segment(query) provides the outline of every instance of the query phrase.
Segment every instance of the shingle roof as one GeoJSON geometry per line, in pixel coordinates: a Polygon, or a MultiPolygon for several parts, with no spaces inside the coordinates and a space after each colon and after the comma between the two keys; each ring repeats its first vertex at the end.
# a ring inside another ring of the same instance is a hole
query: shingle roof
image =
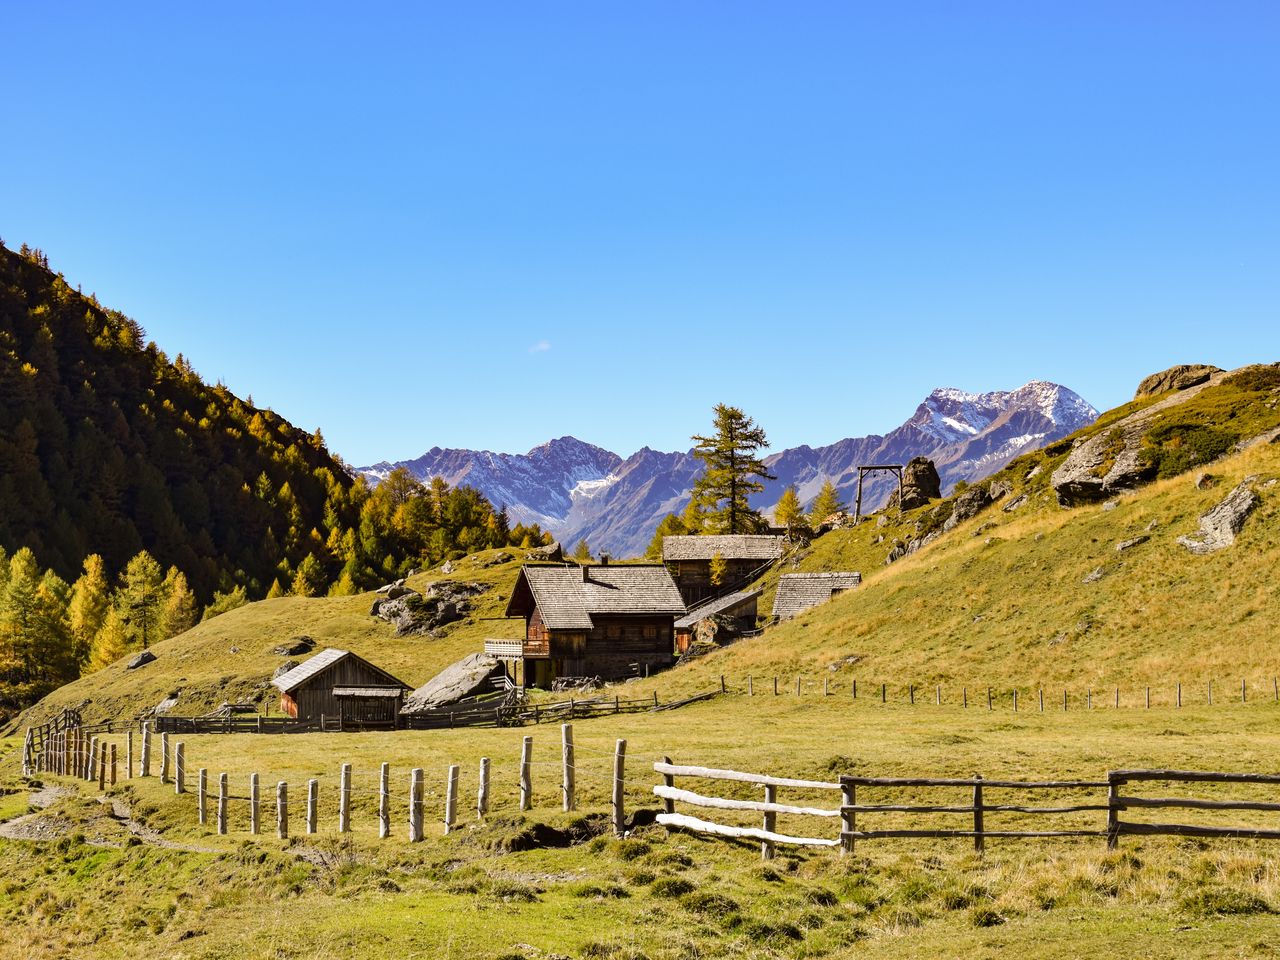
{"type": "Polygon", "coordinates": [[[854,588],[861,583],[861,574],[856,572],[827,572],[823,573],[807,573],[783,574],[780,579],[772,611],[773,616],[783,619],[791,618],[830,599],[835,592],[854,588]]]}
{"type": "Polygon", "coordinates": [[[401,697],[404,693],[404,688],[397,686],[335,686],[332,690],[333,697],[385,698],[392,699],[401,697]]]}
{"type": "Polygon", "coordinates": [[[272,684],[276,686],[283,692],[289,692],[318,673],[347,656],[350,652],[334,648],[327,648],[288,672],[272,680],[272,684]]]}
{"type": "MultiPolygon", "coordinates": [[[[564,566],[524,566],[520,575],[527,582],[543,621],[549,629],[592,629],[592,615],[643,614],[684,614],[685,606],[673,579],[664,566],[620,564],[582,567],[564,566]]],[[[507,614],[513,616],[514,593],[507,614]]]]}
{"type": "Polygon", "coordinates": [[[734,607],[761,594],[761,589],[734,592],[723,597],[708,601],[693,608],[683,617],[675,621],[675,629],[690,628],[703,619],[734,607]]]}
{"type": "Polygon", "coordinates": [[[773,535],[682,535],[663,537],[663,561],[709,560],[717,553],[726,560],[741,559],[766,561],[778,558],[782,552],[784,537],[773,535]]]}

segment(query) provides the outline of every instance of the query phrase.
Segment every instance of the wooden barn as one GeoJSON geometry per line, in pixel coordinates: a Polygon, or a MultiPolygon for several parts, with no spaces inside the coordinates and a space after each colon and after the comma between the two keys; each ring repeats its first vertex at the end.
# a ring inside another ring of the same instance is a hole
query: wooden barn
{"type": "Polygon", "coordinates": [[[780,578],[772,610],[773,617],[780,620],[789,619],[829,600],[834,596],[856,587],[862,582],[860,572],[820,572],[816,573],[805,573],[783,574],[780,578]]]}
{"type": "Polygon", "coordinates": [[[507,616],[526,620],[522,649],[523,685],[548,689],[556,679],[567,677],[597,677],[614,680],[642,674],[648,669],[669,666],[673,660],[673,622],[686,608],[667,568],[661,565],[601,565],[595,566],[525,566],[521,570],[507,608],[507,616]]]}
{"type": "Polygon", "coordinates": [[[703,603],[693,608],[684,616],[676,620],[674,626],[677,653],[685,654],[693,640],[698,623],[711,617],[728,620],[736,633],[743,633],[755,629],[758,612],[757,601],[762,591],[757,589],[734,592],[703,603]]]}
{"type": "Polygon", "coordinates": [[[408,685],[353,653],[329,647],[271,682],[281,691],[280,706],[283,712],[299,721],[340,718],[344,729],[395,729],[408,685]]]}
{"type": "Polygon", "coordinates": [[[683,535],[665,537],[663,541],[663,560],[670,570],[687,607],[692,607],[723,592],[742,589],[782,556],[784,537],[779,535],[683,535]],[[718,556],[725,562],[725,573],[720,583],[712,584],[711,567],[713,559],[718,556]]]}

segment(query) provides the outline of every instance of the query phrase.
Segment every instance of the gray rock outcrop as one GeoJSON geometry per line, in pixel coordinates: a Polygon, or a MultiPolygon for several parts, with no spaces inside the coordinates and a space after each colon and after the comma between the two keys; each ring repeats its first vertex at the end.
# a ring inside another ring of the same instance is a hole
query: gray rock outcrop
{"type": "Polygon", "coordinates": [[[946,533],[955,528],[958,524],[974,517],[994,501],[988,486],[983,485],[970,488],[956,498],[951,515],[943,524],[943,529],[946,533]]]}
{"type": "Polygon", "coordinates": [[[279,678],[301,664],[296,660],[287,660],[275,668],[272,677],[273,680],[279,678]]]}
{"type": "Polygon", "coordinates": [[[560,562],[564,560],[563,550],[559,542],[553,542],[551,544],[529,550],[526,554],[526,559],[530,561],[539,562],[560,562]]]}
{"type": "MultiPolygon", "coordinates": [[[[941,497],[941,483],[939,474],[933,461],[923,456],[911,458],[903,467],[901,508],[906,510],[917,508],[941,497]]],[[[892,509],[898,507],[898,493],[893,491],[885,508],[892,509]]]]}
{"type": "Polygon", "coordinates": [[[1115,548],[1117,552],[1123,552],[1150,541],[1150,536],[1146,535],[1139,535],[1139,536],[1120,541],[1116,544],[1115,548]]]}
{"type": "Polygon", "coordinates": [[[1259,504],[1260,499],[1250,486],[1258,477],[1247,478],[1230,492],[1225,498],[1200,518],[1199,529],[1196,533],[1179,537],[1177,542],[1195,554],[1202,555],[1214,552],[1233,545],[1246,520],[1259,504]]]}
{"type": "Polygon", "coordinates": [[[311,651],[315,645],[314,640],[308,636],[302,635],[290,639],[287,643],[275,646],[271,652],[277,656],[294,657],[311,651]]]}
{"type": "Polygon", "coordinates": [[[455,703],[467,697],[493,690],[490,680],[502,672],[501,662],[495,657],[484,653],[473,653],[451,665],[407,697],[401,711],[407,715],[455,703]]]}
{"type": "Polygon", "coordinates": [[[1199,364],[1177,365],[1144,378],[1139,385],[1135,394],[1135,400],[1153,396],[1172,391],[1181,391],[1207,382],[1214,374],[1223,372],[1220,368],[1211,365],[1199,364]]]}
{"type": "Polygon", "coordinates": [[[479,582],[441,581],[429,585],[424,596],[410,590],[407,594],[376,600],[369,613],[396,626],[396,636],[423,635],[459,620],[472,610],[472,598],[488,590],[489,586],[479,582]]]}
{"type": "Polygon", "coordinates": [[[149,650],[143,650],[130,659],[125,669],[132,670],[137,669],[155,661],[158,658],[149,650]]]}

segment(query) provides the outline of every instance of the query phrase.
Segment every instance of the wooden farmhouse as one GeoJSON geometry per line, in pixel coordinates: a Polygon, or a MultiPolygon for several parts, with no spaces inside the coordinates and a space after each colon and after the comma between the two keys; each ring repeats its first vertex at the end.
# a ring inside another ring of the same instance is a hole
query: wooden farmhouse
{"type": "Polygon", "coordinates": [[[297,720],[341,719],[342,729],[395,729],[408,685],[353,653],[330,647],[322,651],[271,682],[281,691],[280,706],[282,711],[297,720]]]}
{"type": "Polygon", "coordinates": [[[858,586],[861,581],[860,573],[855,572],[785,573],[780,578],[772,611],[773,617],[780,620],[789,619],[829,600],[834,596],[858,586]]]}
{"type": "Polygon", "coordinates": [[[735,592],[703,603],[689,610],[686,615],[676,620],[674,626],[677,653],[686,653],[695,636],[698,623],[712,617],[729,621],[736,633],[744,633],[755,629],[758,612],[757,601],[762,591],[757,589],[735,592]]]}
{"type": "Polygon", "coordinates": [[[670,570],[688,607],[692,607],[711,597],[741,589],[781,557],[785,537],[778,535],[687,535],[665,537],[663,541],[663,560],[670,570]],[[718,556],[725,562],[725,572],[719,584],[712,584],[711,566],[713,559],[718,556]]]}
{"type": "Polygon", "coordinates": [[[647,669],[669,666],[673,660],[673,621],[685,613],[685,605],[667,569],[661,565],[602,564],[595,566],[523,566],[506,610],[507,616],[524,618],[525,628],[521,652],[523,686],[549,688],[556,679],[568,677],[599,677],[610,681],[643,674],[647,669]]]}

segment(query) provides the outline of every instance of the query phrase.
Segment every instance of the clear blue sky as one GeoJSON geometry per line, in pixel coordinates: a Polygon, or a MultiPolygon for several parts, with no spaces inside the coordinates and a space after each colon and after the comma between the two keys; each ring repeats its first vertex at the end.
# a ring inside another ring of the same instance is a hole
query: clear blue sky
{"type": "Polygon", "coordinates": [[[642,445],[683,450],[719,401],[741,405],[766,428],[775,448],[885,430],[902,421],[932,386],[999,390],[1039,377],[1065,383],[1102,408],[1127,400],[1140,376],[1177,362],[1280,360],[1280,5],[1269,2],[734,3],[7,4],[0,27],[0,63],[8,81],[0,133],[0,238],[41,247],[68,279],[139,320],[162,348],[308,429],[320,426],[334,449],[354,464],[413,457],[434,444],[516,451],[567,433],[627,454],[642,445]]]}

